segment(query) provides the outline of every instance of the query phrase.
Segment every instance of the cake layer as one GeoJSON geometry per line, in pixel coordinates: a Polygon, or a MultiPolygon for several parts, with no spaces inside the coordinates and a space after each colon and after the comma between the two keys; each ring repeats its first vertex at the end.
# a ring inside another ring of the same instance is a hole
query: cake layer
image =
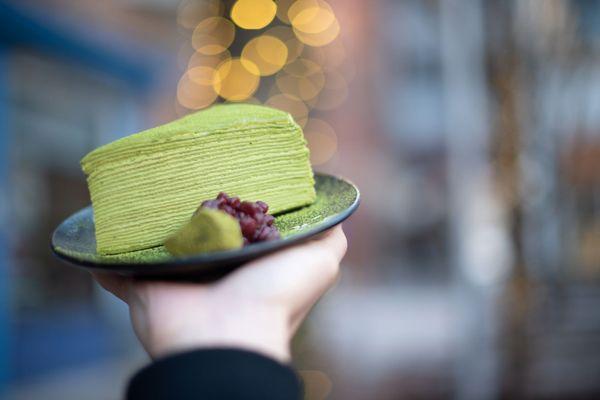
{"type": "Polygon", "coordinates": [[[315,197],[308,150],[300,128],[287,113],[261,106],[237,104],[217,106],[191,115],[172,123],[121,139],[93,151],[82,160],[82,167],[87,176],[95,216],[97,251],[102,254],[113,254],[161,245],[167,237],[185,223],[203,200],[213,198],[221,191],[251,201],[261,200],[269,203],[271,212],[277,213],[312,203],[315,197]]]}

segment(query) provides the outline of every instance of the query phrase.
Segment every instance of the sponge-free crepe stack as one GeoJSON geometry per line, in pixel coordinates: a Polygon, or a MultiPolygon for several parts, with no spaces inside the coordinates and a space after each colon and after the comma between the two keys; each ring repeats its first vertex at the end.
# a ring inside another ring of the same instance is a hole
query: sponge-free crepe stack
{"type": "Polygon", "coordinates": [[[301,129],[287,113],[262,106],[238,104],[215,106],[164,125],[123,138],[94,150],[82,159],[81,164],[87,178],[94,211],[97,247],[99,254],[114,254],[161,245],[168,236],[184,224],[203,200],[213,198],[221,191],[252,201],[260,200],[269,204],[271,213],[277,213],[312,203],[315,198],[314,181],[307,148],[301,129]]]}

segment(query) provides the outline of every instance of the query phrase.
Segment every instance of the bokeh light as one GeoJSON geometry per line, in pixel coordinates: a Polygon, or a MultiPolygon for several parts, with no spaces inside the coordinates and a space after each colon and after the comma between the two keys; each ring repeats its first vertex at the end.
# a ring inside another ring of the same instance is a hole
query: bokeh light
{"type": "Polygon", "coordinates": [[[258,87],[260,80],[258,68],[247,59],[243,64],[239,58],[232,58],[225,61],[218,66],[215,73],[213,85],[215,92],[225,99],[231,101],[242,101],[247,99],[254,94],[258,87]]]}
{"type": "Polygon", "coordinates": [[[187,29],[193,29],[204,19],[211,17],[222,16],[224,9],[224,4],[219,0],[204,0],[200,1],[196,0],[187,0],[180,3],[177,10],[177,23],[187,29]]]}
{"type": "Polygon", "coordinates": [[[259,102],[264,99],[264,104],[289,112],[303,128],[310,120],[306,131],[316,149],[313,158],[317,164],[326,162],[336,147],[336,136],[332,128],[320,119],[309,119],[310,110],[325,112],[339,107],[348,97],[349,74],[347,70],[347,52],[342,42],[337,39],[340,33],[339,22],[331,6],[324,0],[233,0],[229,16],[222,17],[224,10],[223,1],[215,0],[189,1],[183,2],[178,11],[178,21],[183,27],[194,28],[192,36],[192,47],[182,48],[177,62],[187,69],[178,86],[178,102],[187,109],[199,109],[218,101],[219,96],[226,102],[259,102]],[[236,28],[255,30],[266,28],[261,34],[235,46],[233,50],[229,49],[236,37],[236,28]],[[263,79],[269,86],[257,92],[263,79]],[[276,17],[286,25],[270,24],[276,17]],[[232,57],[232,52],[242,48],[238,56],[232,57]]]}
{"type": "Polygon", "coordinates": [[[231,11],[231,19],[240,27],[246,29],[261,29],[268,25],[274,18],[276,14],[277,7],[276,3],[271,0],[237,0],[231,11]]]}
{"type": "Polygon", "coordinates": [[[316,46],[314,47],[324,46],[330,43],[337,38],[340,32],[340,26],[338,20],[334,19],[330,26],[322,32],[314,33],[310,33],[304,32],[294,27],[293,30],[299,40],[305,44],[309,46],[316,46]]]}
{"type": "Polygon", "coordinates": [[[202,85],[209,86],[213,84],[216,69],[205,66],[200,66],[189,69],[187,72],[188,78],[193,82],[202,85]]]}
{"type": "Polygon", "coordinates": [[[180,79],[177,88],[177,99],[180,104],[188,109],[197,110],[207,107],[213,103],[217,98],[217,94],[213,87],[213,82],[215,70],[209,67],[200,66],[189,69],[180,79]]]}
{"type": "Polygon", "coordinates": [[[288,49],[284,42],[277,38],[269,35],[263,35],[249,41],[243,48],[241,60],[244,64],[248,61],[255,65],[258,69],[261,76],[265,76],[272,75],[279,71],[286,63],[288,56],[288,49]]]}
{"type": "Polygon", "coordinates": [[[322,165],[331,159],[337,150],[337,137],[333,128],[327,123],[321,119],[311,118],[307,122],[304,128],[304,135],[308,143],[308,146],[310,150],[311,163],[314,165],[322,165]]]}
{"type": "Polygon", "coordinates": [[[286,24],[290,24],[290,21],[288,17],[288,11],[290,7],[295,1],[296,0],[278,0],[277,3],[277,10],[276,14],[278,19],[286,24]]]}
{"type": "Polygon", "coordinates": [[[262,105],[262,102],[257,98],[253,96],[250,97],[242,101],[247,104],[251,104],[262,105]]]}
{"type": "Polygon", "coordinates": [[[313,17],[318,11],[322,4],[319,4],[319,0],[297,0],[292,2],[288,9],[287,14],[288,19],[287,23],[292,24],[297,16],[301,13],[305,11],[309,11],[313,17]]]}
{"type": "Polygon", "coordinates": [[[349,90],[348,89],[348,84],[341,74],[333,70],[325,71],[325,83],[318,96],[313,99],[308,101],[309,106],[321,111],[330,111],[340,106],[347,99],[349,90]]]}
{"type": "Polygon", "coordinates": [[[187,68],[190,69],[195,67],[202,66],[210,67],[214,69],[220,64],[227,59],[231,58],[231,54],[228,50],[224,50],[224,51],[218,54],[214,55],[206,55],[199,52],[194,52],[189,58],[187,62],[187,68]]]}
{"type": "Polygon", "coordinates": [[[319,47],[315,47],[307,46],[302,56],[315,62],[325,69],[335,69],[341,67],[347,60],[347,51],[341,40],[336,40],[327,45],[319,47]]]}
{"type": "Polygon", "coordinates": [[[297,59],[302,53],[304,48],[304,44],[299,41],[296,37],[293,31],[290,27],[284,26],[276,26],[266,31],[266,35],[272,36],[277,38],[281,40],[286,46],[288,51],[288,55],[286,63],[289,63],[297,59]]]}
{"type": "Polygon", "coordinates": [[[285,66],[283,73],[278,74],[276,78],[277,85],[282,92],[290,94],[302,100],[310,100],[317,96],[325,84],[325,77],[320,66],[312,61],[300,58],[285,66]]]}
{"type": "Polygon", "coordinates": [[[289,10],[288,13],[289,20],[293,27],[301,32],[309,34],[315,34],[323,32],[329,28],[334,22],[336,18],[331,8],[325,1],[319,0],[299,0],[292,5],[289,10]]]}
{"type": "Polygon", "coordinates": [[[218,54],[224,51],[230,46],[234,39],[235,35],[235,27],[229,20],[221,17],[210,17],[200,22],[193,31],[192,38],[192,45],[199,53],[207,55],[213,55],[218,54]]]}
{"type": "Polygon", "coordinates": [[[305,103],[301,100],[294,96],[287,94],[283,93],[281,94],[277,94],[269,98],[265,103],[267,105],[271,107],[279,109],[287,112],[291,114],[294,119],[300,126],[304,127],[307,121],[309,110],[305,103]]]}

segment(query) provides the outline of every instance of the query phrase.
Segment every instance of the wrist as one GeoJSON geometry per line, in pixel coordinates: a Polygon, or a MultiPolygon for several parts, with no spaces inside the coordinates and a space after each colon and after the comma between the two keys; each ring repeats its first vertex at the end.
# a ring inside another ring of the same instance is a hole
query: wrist
{"type": "Polygon", "coordinates": [[[284,311],[271,306],[257,305],[248,305],[240,307],[221,307],[198,313],[193,320],[181,321],[171,325],[170,329],[163,324],[163,329],[157,330],[153,338],[149,342],[148,351],[153,358],[165,356],[169,354],[193,349],[221,347],[239,348],[260,353],[285,363],[290,361],[290,353],[289,344],[291,336],[289,325],[289,319],[284,311]],[[227,313],[218,310],[235,310],[227,313]]]}

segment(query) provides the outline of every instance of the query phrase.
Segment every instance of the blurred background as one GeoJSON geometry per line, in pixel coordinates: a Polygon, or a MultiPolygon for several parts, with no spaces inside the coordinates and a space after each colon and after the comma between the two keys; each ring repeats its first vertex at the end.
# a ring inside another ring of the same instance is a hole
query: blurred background
{"type": "Polygon", "coordinates": [[[517,398],[546,399],[600,398],[600,68],[600,2],[592,0],[237,0],[2,0],[0,10],[0,399],[120,399],[129,376],[148,361],[131,333],[126,307],[96,288],[87,273],[60,263],[49,251],[49,237],[55,225],[90,201],[78,161],[96,146],[222,101],[262,103],[289,111],[304,128],[315,169],[349,177],[362,189],[362,207],[345,225],[350,244],[340,283],[321,301],[296,338],[293,354],[306,386],[306,399],[484,399],[517,398]]]}

